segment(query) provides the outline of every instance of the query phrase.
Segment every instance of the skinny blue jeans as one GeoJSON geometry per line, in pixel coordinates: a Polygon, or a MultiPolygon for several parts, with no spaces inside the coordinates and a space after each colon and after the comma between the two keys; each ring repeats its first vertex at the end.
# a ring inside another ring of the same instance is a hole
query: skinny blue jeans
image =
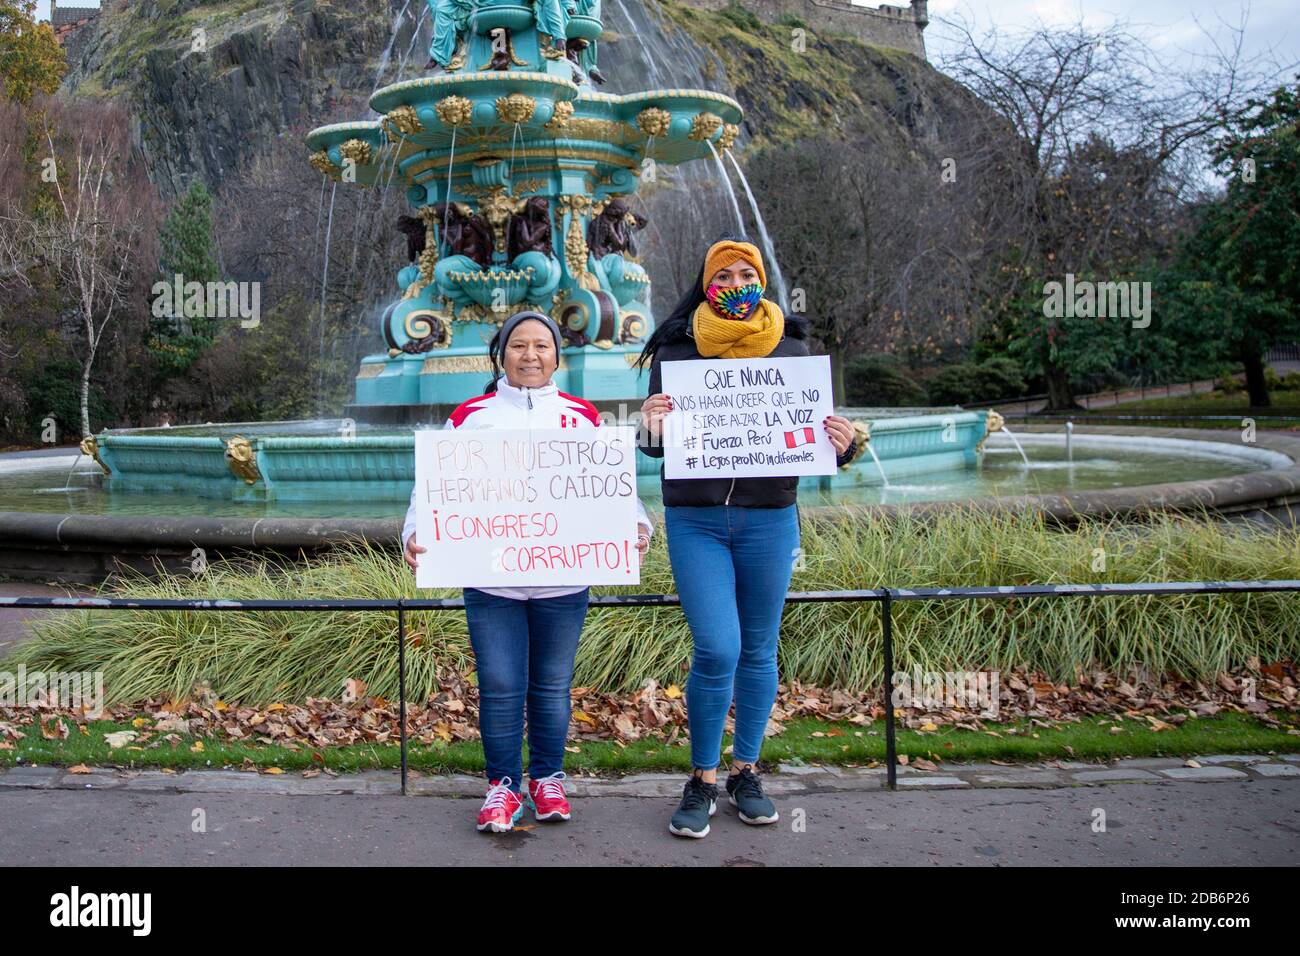
{"type": "Polygon", "coordinates": [[[470,641],[476,658],[480,704],[479,721],[488,781],[510,777],[512,791],[521,792],[524,719],[527,711],[530,778],[538,779],[563,770],[564,748],[571,715],[570,690],[577,647],[588,607],[589,589],[560,597],[514,600],[466,587],[464,597],[470,641]]]}
{"type": "Polygon", "coordinates": [[[692,634],[694,653],[685,693],[693,764],[696,769],[711,769],[719,766],[725,721],[734,697],[735,723],[732,763],[757,762],[778,686],[777,652],[780,621],[800,541],[797,504],[779,508],[666,506],[665,523],[671,565],[684,612],[692,634]]]}

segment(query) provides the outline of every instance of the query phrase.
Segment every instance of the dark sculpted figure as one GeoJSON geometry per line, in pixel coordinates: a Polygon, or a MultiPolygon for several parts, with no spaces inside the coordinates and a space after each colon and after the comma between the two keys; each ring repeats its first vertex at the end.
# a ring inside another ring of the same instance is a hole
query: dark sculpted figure
{"type": "Polygon", "coordinates": [[[507,228],[507,253],[510,260],[523,253],[531,251],[540,252],[548,256],[552,255],[551,228],[549,217],[549,202],[545,197],[535,196],[526,200],[521,211],[511,216],[507,228]]]}
{"type": "Polygon", "coordinates": [[[407,242],[408,262],[415,262],[424,252],[426,245],[426,226],[421,218],[402,215],[397,219],[397,229],[405,235],[407,242]]]}
{"type": "Polygon", "coordinates": [[[587,242],[592,253],[597,260],[610,253],[621,253],[630,256],[636,256],[636,249],[633,239],[633,230],[644,229],[648,221],[644,216],[631,212],[626,202],[617,198],[608,202],[601,213],[591,219],[588,229],[587,242]]]}
{"type": "Polygon", "coordinates": [[[509,70],[514,57],[512,41],[510,31],[505,27],[493,32],[492,43],[493,54],[487,66],[490,70],[504,71],[509,70]]]}
{"type": "Polygon", "coordinates": [[[452,202],[448,211],[447,204],[440,204],[435,207],[438,222],[446,221],[446,242],[451,254],[464,255],[485,268],[491,263],[493,244],[492,231],[487,221],[463,203],[452,202]]]}

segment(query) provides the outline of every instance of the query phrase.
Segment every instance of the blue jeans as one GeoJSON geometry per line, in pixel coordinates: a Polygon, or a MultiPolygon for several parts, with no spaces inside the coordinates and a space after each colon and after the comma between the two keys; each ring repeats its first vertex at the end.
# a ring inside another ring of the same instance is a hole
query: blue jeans
{"type": "Polygon", "coordinates": [[[570,689],[577,647],[588,606],[589,589],[559,597],[524,600],[508,599],[467,587],[464,596],[469,635],[476,660],[480,703],[479,722],[489,781],[509,777],[513,791],[520,792],[523,772],[521,751],[526,707],[531,778],[538,779],[562,770],[571,711],[570,689]]]}
{"type": "Polygon", "coordinates": [[[725,506],[664,508],[670,560],[682,606],[693,637],[694,653],[686,690],[686,704],[694,768],[712,769],[719,765],[725,721],[734,696],[735,712],[733,763],[757,761],[777,688],[777,645],[781,616],[800,540],[797,505],[771,509],[725,506]]]}

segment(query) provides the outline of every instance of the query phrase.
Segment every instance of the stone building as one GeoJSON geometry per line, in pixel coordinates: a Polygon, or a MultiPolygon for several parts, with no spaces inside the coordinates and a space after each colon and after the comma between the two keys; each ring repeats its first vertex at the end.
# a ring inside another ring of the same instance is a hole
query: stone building
{"type": "Polygon", "coordinates": [[[50,22],[58,41],[65,49],[68,60],[72,62],[80,56],[81,48],[90,32],[86,29],[99,16],[101,11],[99,7],[60,6],[57,0],[51,0],[51,13],[50,22]]]}

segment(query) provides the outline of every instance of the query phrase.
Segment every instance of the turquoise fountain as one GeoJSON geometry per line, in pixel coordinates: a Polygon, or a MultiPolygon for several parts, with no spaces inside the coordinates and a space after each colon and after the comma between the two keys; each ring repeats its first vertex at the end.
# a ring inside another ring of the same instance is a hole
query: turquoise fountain
{"type": "MultiPolygon", "coordinates": [[[[645,392],[644,375],[632,367],[654,325],[648,275],[637,257],[636,234],[647,222],[630,201],[656,166],[717,157],[736,141],[743,110],[732,98],[705,90],[667,89],[618,96],[599,93],[596,39],[601,35],[600,0],[576,0],[571,9],[559,0],[429,0],[434,28],[428,75],[375,90],[369,104],[379,119],[321,126],[306,137],[312,165],[333,180],[387,190],[397,180],[412,208],[396,225],[407,237],[407,262],[396,271],[394,300],[383,314],[382,331],[388,350],[362,358],[355,382],[355,399],[338,422],[220,424],[172,429],[110,430],[82,443],[100,464],[109,490],[188,492],[243,501],[406,500],[414,475],[412,425],[439,423],[459,402],[480,393],[488,375],[487,343],[505,317],[527,306],[554,316],[566,339],[555,384],[624,419],[638,411],[645,392]]],[[[890,478],[978,467],[985,438],[1001,423],[995,414],[954,409],[923,415],[884,413],[857,420],[870,453],[832,478],[803,479],[811,487],[887,484],[890,478]]],[[[657,475],[657,463],[640,455],[640,473],[657,475]]]]}
{"type": "Polygon", "coordinates": [[[628,370],[653,326],[648,277],[636,254],[635,232],[647,224],[629,205],[645,168],[710,157],[710,149],[728,147],[738,134],[741,109],[731,98],[703,90],[660,90],[625,96],[604,95],[592,89],[593,45],[601,30],[598,0],[567,16],[558,0],[526,4],[481,0],[477,5],[434,0],[434,74],[379,89],[369,101],[380,120],[324,126],[307,136],[313,164],[331,178],[385,189],[396,176],[404,188],[415,215],[402,218],[410,261],[395,277],[401,299],[385,312],[383,331],[389,350],[362,359],[350,412],[358,421],[429,421],[479,393],[489,371],[485,345],[503,318],[524,307],[551,313],[563,331],[566,343],[556,385],[608,408],[619,402],[639,404],[636,375],[628,370]],[[472,7],[460,28],[440,10],[472,7]],[[541,27],[559,31],[556,10],[566,32],[558,41],[541,27]]]}

